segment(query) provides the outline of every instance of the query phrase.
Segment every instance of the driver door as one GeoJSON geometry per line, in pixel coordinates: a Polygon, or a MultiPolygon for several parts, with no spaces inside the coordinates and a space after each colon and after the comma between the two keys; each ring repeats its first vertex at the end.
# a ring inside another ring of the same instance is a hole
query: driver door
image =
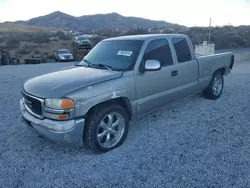
{"type": "Polygon", "coordinates": [[[174,100],[176,98],[173,92],[174,88],[178,87],[178,82],[177,77],[178,73],[176,69],[176,66],[173,59],[171,50],[168,41],[164,38],[162,39],[156,39],[149,42],[147,46],[144,54],[142,59],[141,66],[143,66],[147,60],[158,60],[161,64],[161,70],[155,71],[148,71],[141,73],[140,71],[136,72],[135,78],[136,80],[137,99],[138,111],[138,115],[142,115],[153,110],[161,107],[167,103],[174,100]]]}

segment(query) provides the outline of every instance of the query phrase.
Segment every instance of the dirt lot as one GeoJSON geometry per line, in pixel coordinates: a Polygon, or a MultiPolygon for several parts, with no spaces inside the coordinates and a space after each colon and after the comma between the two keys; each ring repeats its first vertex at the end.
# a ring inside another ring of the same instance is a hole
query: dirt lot
{"type": "Polygon", "coordinates": [[[83,148],[79,149],[70,149],[57,144],[53,144],[39,137],[20,122],[19,102],[20,98],[20,88],[24,81],[31,77],[56,70],[72,64],[65,63],[53,64],[5,66],[0,67],[0,179],[0,187],[75,187],[179,187],[250,187],[250,63],[240,63],[236,65],[232,74],[225,79],[225,88],[222,97],[216,101],[206,100],[199,94],[183,100],[132,122],[127,140],[121,147],[111,152],[101,155],[95,155],[83,148]]]}

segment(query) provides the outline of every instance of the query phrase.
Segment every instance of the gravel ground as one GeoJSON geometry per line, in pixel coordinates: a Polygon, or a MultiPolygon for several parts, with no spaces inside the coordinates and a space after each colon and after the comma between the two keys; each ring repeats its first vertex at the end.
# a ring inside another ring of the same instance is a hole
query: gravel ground
{"type": "Polygon", "coordinates": [[[20,94],[20,88],[23,82],[28,78],[52,71],[72,64],[69,63],[55,64],[31,65],[5,66],[0,67],[0,158],[0,187],[47,187],[148,187],[250,187],[250,63],[245,62],[236,65],[232,74],[225,78],[225,87],[222,97],[216,101],[207,100],[198,94],[163,108],[156,112],[131,122],[128,138],[122,146],[108,153],[101,155],[95,155],[83,148],[79,149],[66,148],[58,144],[51,143],[39,137],[28,129],[20,120],[19,104],[20,94]]]}

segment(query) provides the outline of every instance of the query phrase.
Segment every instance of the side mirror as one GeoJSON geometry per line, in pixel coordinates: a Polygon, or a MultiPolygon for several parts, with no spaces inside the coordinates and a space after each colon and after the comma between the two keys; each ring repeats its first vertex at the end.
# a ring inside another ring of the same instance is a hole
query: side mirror
{"type": "Polygon", "coordinates": [[[145,63],[145,69],[143,70],[148,71],[157,71],[161,69],[161,63],[157,60],[147,60],[145,63]]]}

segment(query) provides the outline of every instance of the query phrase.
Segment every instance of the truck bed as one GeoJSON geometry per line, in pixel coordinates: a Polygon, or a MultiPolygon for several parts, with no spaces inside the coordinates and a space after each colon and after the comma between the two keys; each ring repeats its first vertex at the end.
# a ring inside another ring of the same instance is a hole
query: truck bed
{"type": "Polygon", "coordinates": [[[227,53],[212,54],[214,55],[198,56],[196,57],[198,62],[199,68],[199,80],[200,84],[204,84],[204,87],[206,87],[209,83],[214,72],[219,69],[224,69],[226,74],[229,69],[232,63],[232,58],[233,54],[230,52],[225,52],[227,53]]]}

